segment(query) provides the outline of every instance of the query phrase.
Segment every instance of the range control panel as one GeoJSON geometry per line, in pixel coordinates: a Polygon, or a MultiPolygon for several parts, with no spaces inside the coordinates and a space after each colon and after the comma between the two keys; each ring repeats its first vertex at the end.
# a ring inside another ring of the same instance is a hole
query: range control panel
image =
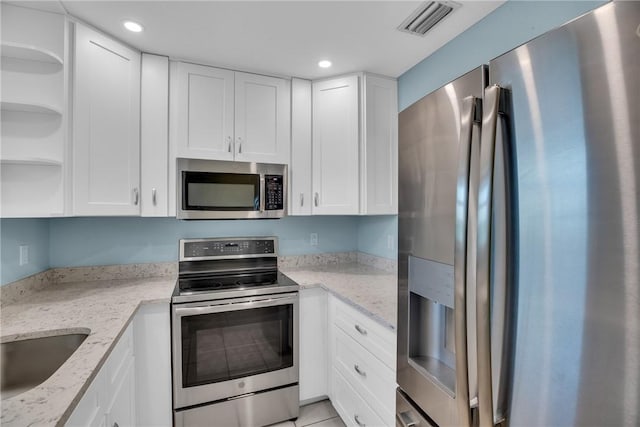
{"type": "Polygon", "coordinates": [[[265,210],[283,210],[284,206],[283,202],[284,198],[284,177],[281,175],[265,175],[265,210]]]}
{"type": "Polygon", "coordinates": [[[223,239],[184,239],[180,240],[180,261],[196,258],[223,258],[227,257],[234,258],[239,255],[244,256],[276,256],[277,246],[277,238],[273,237],[272,238],[256,239],[237,238],[223,239]]]}

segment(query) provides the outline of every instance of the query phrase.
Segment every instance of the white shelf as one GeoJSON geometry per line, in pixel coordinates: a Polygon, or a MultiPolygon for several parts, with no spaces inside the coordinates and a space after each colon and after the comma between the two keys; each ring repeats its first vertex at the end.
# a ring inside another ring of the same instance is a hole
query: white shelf
{"type": "Polygon", "coordinates": [[[1,109],[7,111],[16,111],[32,113],[51,114],[62,115],[63,113],[59,107],[51,105],[43,104],[30,103],[10,101],[1,101],[1,109]]]}
{"type": "Polygon", "coordinates": [[[9,42],[3,42],[0,46],[2,57],[8,57],[34,61],[52,63],[62,65],[64,61],[58,55],[51,51],[34,46],[25,44],[9,42]]]}
{"type": "Polygon", "coordinates": [[[30,165],[53,166],[62,166],[62,161],[54,159],[44,158],[31,157],[29,158],[6,158],[0,159],[0,164],[25,165],[30,165]]]}

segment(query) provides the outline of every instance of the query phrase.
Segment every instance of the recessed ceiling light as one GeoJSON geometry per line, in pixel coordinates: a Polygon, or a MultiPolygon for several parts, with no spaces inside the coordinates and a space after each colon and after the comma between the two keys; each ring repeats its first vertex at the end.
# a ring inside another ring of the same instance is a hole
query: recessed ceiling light
{"type": "Polygon", "coordinates": [[[327,60],[322,60],[318,62],[318,66],[322,68],[327,68],[331,67],[332,64],[331,61],[327,60]]]}
{"type": "Polygon", "coordinates": [[[132,32],[142,32],[144,27],[140,24],[136,22],[132,21],[125,21],[123,24],[126,29],[132,32]]]}

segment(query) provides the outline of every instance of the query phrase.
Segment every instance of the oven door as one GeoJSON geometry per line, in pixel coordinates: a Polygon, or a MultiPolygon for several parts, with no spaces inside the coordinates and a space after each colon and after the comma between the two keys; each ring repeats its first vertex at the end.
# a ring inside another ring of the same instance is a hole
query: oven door
{"type": "Polygon", "coordinates": [[[298,292],[286,294],[221,300],[172,305],[173,374],[174,409],[182,408],[297,383],[298,375],[298,292]]]}

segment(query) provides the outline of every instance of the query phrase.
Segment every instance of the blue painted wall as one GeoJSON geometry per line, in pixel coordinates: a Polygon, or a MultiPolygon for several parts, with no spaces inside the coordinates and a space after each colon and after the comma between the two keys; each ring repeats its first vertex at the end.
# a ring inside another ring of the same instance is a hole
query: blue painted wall
{"type": "Polygon", "coordinates": [[[357,233],[357,247],[358,251],[381,257],[392,259],[397,259],[397,216],[378,216],[360,217],[358,222],[357,233]],[[391,242],[388,241],[390,236],[391,242]]]}
{"type": "Polygon", "coordinates": [[[592,1],[508,1],[486,17],[400,76],[398,82],[399,109],[402,110],[429,93],[470,70],[512,49],[549,30],[557,27],[606,2],[599,0],[592,1]]]}
{"type": "Polygon", "coordinates": [[[358,218],[345,216],[329,216],[325,217],[288,217],[278,220],[206,221],[182,221],[171,218],[62,218],[50,220],[50,267],[101,265],[177,261],[178,239],[184,238],[243,236],[277,236],[279,240],[279,252],[283,255],[305,254],[331,252],[352,251],[357,249],[358,218]],[[310,246],[309,233],[318,233],[318,246],[310,246]]]}
{"type": "Polygon", "coordinates": [[[1,263],[0,270],[0,284],[5,284],[47,269],[49,265],[49,236],[48,219],[3,219],[0,222],[0,259],[1,263]],[[29,245],[29,263],[23,266],[19,266],[19,245],[29,245]]]}

